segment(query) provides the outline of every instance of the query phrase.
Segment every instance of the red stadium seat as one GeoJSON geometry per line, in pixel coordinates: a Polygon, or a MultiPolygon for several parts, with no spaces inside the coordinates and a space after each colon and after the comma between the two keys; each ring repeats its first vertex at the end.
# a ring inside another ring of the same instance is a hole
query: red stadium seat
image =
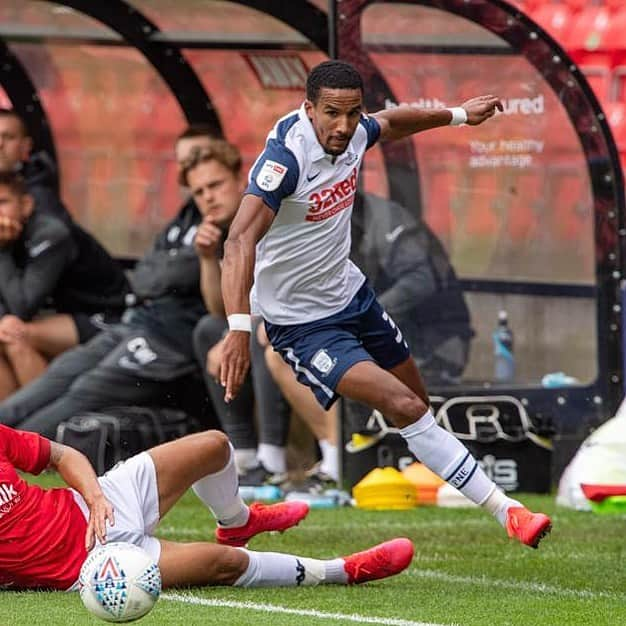
{"type": "Polygon", "coordinates": [[[622,102],[614,102],[606,104],[605,108],[606,116],[620,154],[626,152],[626,103],[622,102]]]}
{"type": "Polygon", "coordinates": [[[610,100],[613,78],[611,69],[607,61],[607,64],[587,65],[581,65],[580,68],[597,97],[603,104],[610,100]]]}
{"type": "Polygon", "coordinates": [[[569,7],[572,13],[576,13],[587,7],[589,4],[589,0],[561,0],[561,3],[569,7]]]}
{"type": "Polygon", "coordinates": [[[589,6],[573,17],[569,31],[564,34],[563,44],[577,62],[582,62],[585,52],[592,52],[606,50],[606,45],[604,39],[611,22],[611,13],[607,7],[601,6],[589,6]]]}
{"type": "Polygon", "coordinates": [[[509,0],[511,4],[513,4],[527,15],[531,15],[537,8],[545,2],[545,0],[509,0]]]}
{"type": "Polygon", "coordinates": [[[611,22],[605,36],[605,44],[607,49],[611,50],[615,65],[622,65],[626,66],[626,41],[624,34],[626,31],[626,6],[621,11],[617,11],[611,18],[611,22]]]}
{"type": "Polygon", "coordinates": [[[553,37],[560,42],[564,40],[564,35],[568,33],[571,26],[572,16],[572,11],[567,5],[561,4],[543,4],[532,12],[532,18],[548,32],[553,37]]]}
{"type": "Polygon", "coordinates": [[[614,68],[612,76],[611,99],[613,102],[626,103],[626,66],[622,65],[614,68]]]}

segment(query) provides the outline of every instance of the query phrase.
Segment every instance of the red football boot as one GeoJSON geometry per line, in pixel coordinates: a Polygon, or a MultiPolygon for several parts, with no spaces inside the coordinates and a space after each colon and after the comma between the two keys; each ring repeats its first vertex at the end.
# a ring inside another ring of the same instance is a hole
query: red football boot
{"type": "Polygon", "coordinates": [[[412,542],[405,538],[398,538],[377,545],[364,551],[353,554],[344,558],[345,563],[344,567],[347,574],[349,584],[356,584],[388,577],[399,573],[409,566],[413,557],[414,551],[412,542]]]}
{"type": "Polygon", "coordinates": [[[250,539],[259,533],[273,531],[284,531],[298,524],[309,513],[309,506],[306,502],[294,501],[290,501],[267,505],[259,503],[254,503],[249,506],[249,519],[245,526],[229,528],[218,527],[215,534],[218,543],[237,547],[245,546],[250,539]]]}
{"type": "Polygon", "coordinates": [[[520,542],[533,548],[537,548],[540,540],[550,532],[551,528],[551,520],[547,515],[540,513],[533,513],[524,507],[511,507],[507,510],[506,529],[510,538],[517,538],[520,542]]]}

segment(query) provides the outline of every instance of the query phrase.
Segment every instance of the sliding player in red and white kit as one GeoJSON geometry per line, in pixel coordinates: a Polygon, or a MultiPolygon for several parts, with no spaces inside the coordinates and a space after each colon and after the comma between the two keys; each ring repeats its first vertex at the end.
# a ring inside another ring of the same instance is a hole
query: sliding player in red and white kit
{"type": "Polygon", "coordinates": [[[240,499],[232,447],[224,434],[218,431],[208,431],[187,436],[136,455],[98,478],[83,453],[33,433],[15,430],[0,424],[0,587],[15,589],[45,588],[63,590],[75,590],[81,565],[96,541],[126,541],[142,547],[158,562],[164,586],[227,585],[246,587],[360,583],[397,574],[408,566],[413,556],[413,545],[408,539],[395,539],[347,557],[321,560],[270,552],[254,552],[243,548],[251,538],[261,532],[286,530],[300,522],[308,514],[308,504],[300,502],[288,502],[271,505],[253,504],[249,507],[240,499]],[[217,544],[208,542],[180,543],[156,538],[152,534],[158,523],[190,486],[218,520],[217,544]],[[37,474],[47,467],[56,469],[69,487],[48,489],[28,484],[16,470],[37,474]]]}

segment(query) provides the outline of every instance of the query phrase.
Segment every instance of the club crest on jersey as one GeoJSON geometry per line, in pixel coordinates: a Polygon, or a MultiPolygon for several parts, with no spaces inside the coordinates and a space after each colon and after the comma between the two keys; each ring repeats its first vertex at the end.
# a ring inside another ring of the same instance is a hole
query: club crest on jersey
{"type": "Polygon", "coordinates": [[[0,483],[0,518],[1,518],[12,510],[13,506],[21,500],[20,496],[13,485],[9,483],[0,483]]]}
{"type": "Polygon", "coordinates": [[[332,358],[324,349],[320,349],[314,356],[311,361],[311,364],[320,372],[325,375],[327,374],[335,367],[337,360],[336,358],[332,358]]]}
{"type": "Polygon", "coordinates": [[[266,159],[256,177],[256,184],[262,189],[266,191],[273,191],[277,189],[287,173],[288,169],[285,165],[276,162],[272,160],[266,159]]]}
{"type": "Polygon", "coordinates": [[[349,166],[357,162],[359,157],[358,153],[348,152],[346,156],[345,165],[349,166]]]}

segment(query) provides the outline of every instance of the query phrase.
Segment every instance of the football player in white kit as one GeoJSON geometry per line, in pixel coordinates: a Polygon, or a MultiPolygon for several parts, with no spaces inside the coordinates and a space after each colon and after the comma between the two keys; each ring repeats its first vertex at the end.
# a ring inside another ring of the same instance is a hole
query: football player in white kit
{"type": "Polygon", "coordinates": [[[399,328],[381,307],[361,271],[350,260],[350,220],[359,171],[365,151],[377,142],[393,140],[438,127],[461,124],[480,125],[503,107],[496,95],[474,97],[455,108],[429,109],[402,106],[368,115],[363,111],[363,81],[358,71],[343,61],[326,61],[312,69],[307,79],[306,99],[300,109],[282,117],[268,135],[265,148],[252,167],[249,183],[226,240],[221,284],[230,328],[224,342],[220,376],[227,402],[236,395],[249,364],[250,309],[262,315],[271,344],[293,368],[300,382],[310,387],[324,408],[329,408],[340,394],[377,409],[398,427],[412,453],[432,470],[474,502],[488,509],[511,536],[534,548],[551,527],[551,519],[542,513],[533,513],[498,489],[461,442],[435,422],[422,378],[399,328]]]}

